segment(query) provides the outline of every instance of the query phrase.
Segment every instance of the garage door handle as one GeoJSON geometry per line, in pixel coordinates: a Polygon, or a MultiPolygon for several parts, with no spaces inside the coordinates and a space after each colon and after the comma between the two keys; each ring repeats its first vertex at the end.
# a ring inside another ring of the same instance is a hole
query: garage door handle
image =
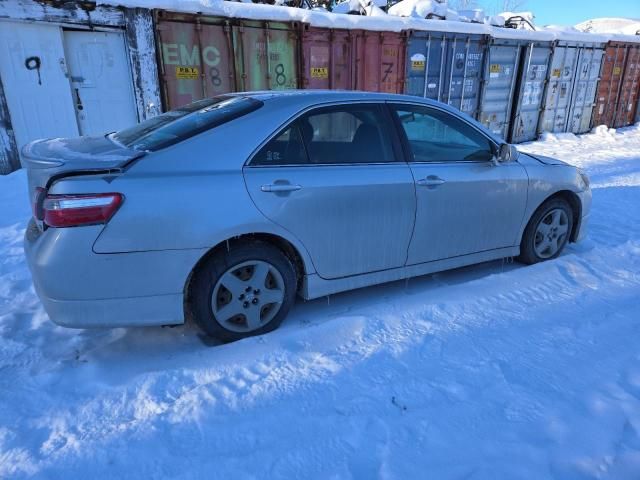
{"type": "Polygon", "coordinates": [[[288,184],[269,184],[261,186],[261,191],[266,192],[287,192],[300,190],[302,188],[300,185],[288,184]]]}
{"type": "Polygon", "coordinates": [[[430,176],[424,179],[421,179],[416,182],[418,186],[435,187],[441,185],[445,183],[445,180],[442,179],[438,177],[432,176],[430,176]]]}

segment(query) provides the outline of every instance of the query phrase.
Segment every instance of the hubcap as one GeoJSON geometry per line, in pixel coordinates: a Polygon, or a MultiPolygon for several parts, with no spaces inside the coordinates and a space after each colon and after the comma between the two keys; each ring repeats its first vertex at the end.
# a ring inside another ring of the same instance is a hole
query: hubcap
{"type": "Polygon", "coordinates": [[[567,215],[565,211],[561,209],[553,209],[544,216],[536,228],[534,243],[534,250],[539,257],[544,259],[552,257],[563,247],[568,233],[569,224],[567,215]]]}
{"type": "Polygon", "coordinates": [[[241,263],[228,269],[220,278],[214,287],[212,294],[211,304],[214,317],[224,328],[236,332],[250,332],[258,329],[269,323],[278,313],[284,300],[284,281],[278,270],[266,261],[256,260],[241,263]]]}

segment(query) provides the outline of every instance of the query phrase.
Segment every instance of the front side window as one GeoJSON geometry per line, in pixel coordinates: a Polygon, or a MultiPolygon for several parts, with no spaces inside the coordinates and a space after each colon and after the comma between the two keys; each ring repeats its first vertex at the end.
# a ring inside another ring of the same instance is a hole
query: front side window
{"type": "Polygon", "coordinates": [[[445,162],[468,161],[490,161],[494,155],[491,141],[480,132],[465,122],[448,113],[433,109],[408,106],[397,106],[396,111],[408,140],[414,162],[445,162]]]}
{"type": "Polygon", "coordinates": [[[297,119],[258,151],[250,164],[264,166],[318,164],[351,164],[386,163],[395,161],[393,150],[390,138],[391,133],[385,113],[379,105],[344,105],[346,106],[322,107],[308,113],[297,119]]]}

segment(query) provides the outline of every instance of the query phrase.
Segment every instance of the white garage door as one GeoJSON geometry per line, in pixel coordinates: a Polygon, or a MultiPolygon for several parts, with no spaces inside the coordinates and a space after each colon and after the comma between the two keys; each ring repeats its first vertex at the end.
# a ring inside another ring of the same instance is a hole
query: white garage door
{"type": "Polygon", "coordinates": [[[61,29],[55,26],[27,24],[12,22],[2,22],[0,30],[0,71],[17,143],[19,148],[30,141],[38,138],[76,136],[78,132],[69,82],[65,74],[65,59],[61,29]]]}
{"type": "Polygon", "coordinates": [[[132,85],[132,78],[126,53],[124,36],[118,32],[64,31],[64,40],[73,98],[81,134],[86,135],[102,134],[134,125],[138,121],[132,85]]]}

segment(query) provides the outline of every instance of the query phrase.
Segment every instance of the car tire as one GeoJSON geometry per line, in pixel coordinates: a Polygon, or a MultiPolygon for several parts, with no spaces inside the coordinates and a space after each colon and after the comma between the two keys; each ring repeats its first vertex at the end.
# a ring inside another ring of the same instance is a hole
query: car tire
{"type": "Polygon", "coordinates": [[[520,248],[521,252],[517,259],[521,262],[527,264],[533,264],[558,257],[568,242],[573,228],[573,211],[567,201],[561,198],[556,198],[547,201],[540,206],[531,218],[524,232],[520,248]]]}
{"type": "Polygon", "coordinates": [[[278,248],[265,242],[257,241],[233,247],[229,250],[221,250],[206,258],[196,269],[189,284],[186,305],[187,317],[192,319],[206,334],[223,342],[230,342],[272,331],[279,327],[294,303],[297,287],[296,271],[290,259],[278,248]]]}

